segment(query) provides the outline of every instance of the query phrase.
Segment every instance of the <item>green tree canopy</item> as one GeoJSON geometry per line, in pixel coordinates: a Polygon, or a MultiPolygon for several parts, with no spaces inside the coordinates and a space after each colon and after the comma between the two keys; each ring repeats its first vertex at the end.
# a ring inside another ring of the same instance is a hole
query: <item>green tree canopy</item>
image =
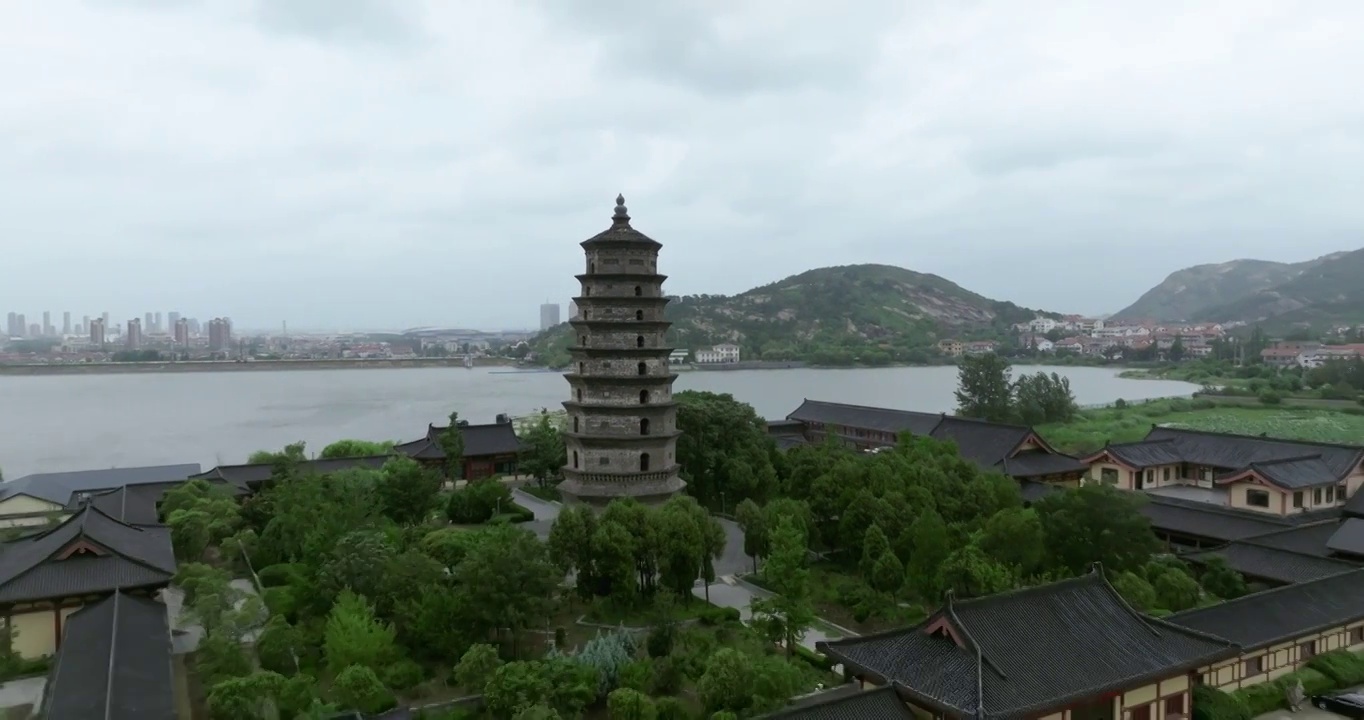
{"type": "Polygon", "coordinates": [[[1001,356],[993,353],[963,356],[958,365],[958,387],[955,393],[958,405],[956,414],[965,417],[977,418],[997,422],[1011,422],[1014,418],[1012,391],[1008,361],[1001,356]]]}

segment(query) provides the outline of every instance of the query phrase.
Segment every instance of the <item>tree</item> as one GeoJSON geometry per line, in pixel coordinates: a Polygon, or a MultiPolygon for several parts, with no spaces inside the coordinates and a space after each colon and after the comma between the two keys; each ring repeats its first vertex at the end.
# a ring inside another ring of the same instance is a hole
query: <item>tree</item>
{"type": "Polygon", "coordinates": [[[390,454],[394,445],[393,441],[383,441],[379,442],[350,439],[344,439],[332,443],[323,449],[318,457],[325,459],[374,456],[390,454]]]}
{"type": "Polygon", "coordinates": [[[734,649],[722,647],[714,652],[706,663],[704,672],[697,682],[697,690],[703,700],[706,710],[712,712],[726,710],[741,711],[746,709],[751,705],[753,696],[751,684],[750,659],[734,649]]]}
{"type": "Polygon", "coordinates": [[[276,700],[287,681],[282,675],[266,670],[258,670],[248,675],[226,679],[213,685],[207,699],[210,714],[214,720],[265,720],[270,717],[276,700]]]}
{"type": "Polygon", "coordinates": [[[194,562],[201,559],[206,549],[235,533],[242,521],[240,507],[229,491],[220,486],[212,485],[201,479],[195,479],[167,492],[161,507],[171,531],[172,542],[177,558],[183,562],[194,562]]]}
{"type": "MultiPolygon", "coordinates": [[[[876,566],[884,554],[890,551],[889,543],[884,533],[878,525],[872,524],[866,531],[862,546],[862,555],[859,565],[859,569],[865,579],[871,580],[876,566]]],[[[896,585],[888,590],[897,589],[903,581],[903,576],[897,578],[896,585]]]]}
{"type": "Polygon", "coordinates": [[[1210,557],[1205,560],[1201,582],[1203,589],[1214,596],[1226,600],[1234,599],[1245,595],[1248,591],[1247,585],[1242,575],[1234,570],[1221,557],[1210,557]]]}
{"type": "Polygon", "coordinates": [[[987,520],[977,540],[980,549],[991,559],[1007,567],[1015,569],[1020,577],[1027,577],[1040,569],[1046,553],[1044,531],[1033,509],[1011,508],[996,513],[987,520]]]}
{"type": "Polygon", "coordinates": [[[765,555],[767,551],[767,530],[765,524],[765,517],[760,506],[750,498],[742,501],[736,508],[736,518],[739,526],[744,535],[744,552],[752,558],[754,572],[758,572],[758,558],[765,555]]]}
{"type": "Polygon", "coordinates": [[[319,572],[321,591],[328,596],[345,588],[365,597],[372,603],[377,603],[385,594],[390,581],[386,576],[397,552],[386,535],[376,530],[360,530],[343,535],[322,560],[319,572]]]}
{"type": "Polygon", "coordinates": [[[1201,589],[1197,582],[1189,573],[1187,567],[1181,562],[1172,558],[1168,560],[1156,560],[1148,563],[1145,567],[1145,575],[1155,592],[1159,608],[1173,612],[1177,612],[1196,607],[1201,599],[1201,589]]]}
{"type": "Polygon", "coordinates": [[[380,473],[378,485],[378,494],[385,516],[402,525],[411,525],[425,521],[443,484],[441,478],[414,459],[404,456],[394,456],[385,463],[380,473]]]}
{"type": "Polygon", "coordinates": [[[939,587],[945,590],[950,590],[958,597],[962,599],[985,596],[1011,589],[1015,583],[1013,573],[1006,567],[988,557],[976,544],[969,544],[947,556],[940,569],[939,587]]]}
{"type": "Polygon", "coordinates": [[[438,436],[437,442],[445,456],[446,470],[447,476],[453,480],[461,479],[463,475],[464,440],[457,411],[452,411],[448,419],[448,426],[438,436]]]}
{"type": "Polygon", "coordinates": [[[936,601],[940,594],[939,571],[942,564],[951,553],[951,543],[946,526],[941,516],[933,508],[927,508],[914,523],[911,530],[912,550],[906,571],[906,581],[908,588],[916,597],[930,601],[936,601]]]}
{"type": "Polygon", "coordinates": [[[1186,351],[1181,336],[1177,335],[1166,352],[1167,359],[1171,362],[1180,362],[1186,357],[1186,351]]]}
{"type": "Polygon", "coordinates": [[[595,571],[595,538],[598,527],[598,518],[591,508],[581,505],[563,508],[551,527],[547,542],[549,558],[559,570],[565,574],[575,573],[577,593],[585,600],[593,596],[597,590],[595,571]]]}
{"type": "Polygon", "coordinates": [[[678,498],[670,501],[656,514],[658,545],[658,562],[660,581],[663,586],[671,590],[685,601],[690,601],[692,588],[701,571],[703,547],[702,531],[688,511],[676,503],[678,498]]]}
{"type": "Polygon", "coordinates": [[[881,554],[879,559],[873,564],[871,573],[869,577],[869,581],[872,588],[880,592],[891,593],[903,585],[904,571],[903,566],[894,553],[887,548],[881,554]]]}
{"type": "Polygon", "coordinates": [[[523,473],[529,474],[538,480],[542,487],[548,479],[558,477],[565,463],[566,451],[562,435],[559,428],[554,425],[547,409],[542,409],[539,419],[522,437],[524,447],[519,462],[519,467],[523,473]]]}
{"type": "Polygon", "coordinates": [[[580,575],[577,582],[582,583],[589,578],[595,581],[597,593],[619,607],[630,607],[634,602],[638,593],[638,585],[633,553],[634,539],[626,529],[616,522],[607,522],[599,524],[591,539],[590,545],[593,558],[592,573],[588,576],[580,575]]]}
{"type": "Polygon", "coordinates": [[[481,642],[472,646],[465,652],[454,672],[456,682],[464,689],[474,693],[481,692],[502,664],[495,647],[481,642]]]}
{"type": "Polygon", "coordinates": [[[1043,530],[1052,566],[1076,574],[1083,574],[1094,563],[1100,563],[1112,573],[1138,569],[1159,549],[1159,543],[1152,532],[1149,520],[1138,510],[1144,499],[1140,494],[1117,490],[1106,484],[1088,484],[1076,489],[1052,493],[1035,503],[1034,507],[1043,530]]]}
{"type": "Polygon", "coordinates": [[[1013,419],[1012,394],[1009,367],[1006,359],[993,353],[969,355],[962,358],[959,365],[958,389],[954,392],[958,403],[956,414],[965,417],[977,418],[997,422],[1008,422],[1013,419]]]}
{"type": "Polygon", "coordinates": [[[530,532],[510,526],[500,526],[489,530],[488,542],[475,546],[455,570],[458,594],[466,611],[464,619],[474,628],[486,632],[505,628],[511,630],[514,655],[517,649],[521,632],[533,622],[542,619],[547,614],[550,601],[563,576],[549,561],[543,544],[530,532]]]}
{"type": "Polygon", "coordinates": [[[262,450],[251,453],[247,460],[248,464],[268,464],[284,462],[303,462],[307,460],[306,453],[306,445],[302,440],[285,446],[281,451],[270,451],[262,450]]]}
{"type": "Polygon", "coordinates": [[[809,573],[806,564],[806,546],[802,530],[792,518],[783,518],[777,525],[772,538],[772,550],[764,566],[763,575],[775,594],[769,597],[754,601],[751,606],[755,625],[763,629],[769,637],[784,643],[788,656],[794,655],[795,647],[816,619],[812,602],[809,573]]]}
{"type": "Polygon", "coordinates": [[[633,689],[621,688],[611,692],[607,698],[607,704],[610,720],[657,720],[657,711],[651,698],[643,693],[633,689]]]}
{"type": "Polygon", "coordinates": [[[370,605],[363,598],[348,590],[342,590],[326,622],[323,649],[327,665],[332,672],[337,673],[353,665],[360,665],[377,671],[398,657],[394,628],[377,620],[370,605]]]}
{"type": "Polygon", "coordinates": [[[1111,583],[1115,590],[1135,609],[1141,612],[1150,612],[1158,608],[1158,599],[1154,589],[1146,579],[1131,571],[1124,571],[1113,576],[1111,583]]]}
{"type": "Polygon", "coordinates": [[[499,718],[515,718],[519,713],[537,705],[547,705],[553,690],[549,678],[543,671],[542,664],[538,662],[512,662],[499,667],[486,684],[483,693],[486,707],[493,716],[499,718]]]}
{"type": "Polygon", "coordinates": [[[1023,375],[1014,384],[1013,393],[1014,416],[1017,421],[1030,425],[1048,423],[1062,423],[1071,421],[1079,411],[1068,379],[1055,373],[1047,374],[1041,372],[1030,375],[1023,375]]]}
{"type": "Polygon", "coordinates": [[[678,404],[677,427],[682,433],[677,442],[677,458],[688,486],[687,492],[705,506],[725,511],[745,499],[763,500],[776,489],[777,473],[774,465],[775,445],[767,432],[765,421],[758,416],[752,406],[737,400],[731,395],[697,391],[682,391],[674,394],[671,399],[678,404]]]}
{"type": "Polygon", "coordinates": [[[392,695],[372,669],[362,665],[352,665],[345,668],[336,676],[332,687],[338,701],[345,707],[355,709],[367,714],[380,713],[393,707],[395,703],[392,695]]]}

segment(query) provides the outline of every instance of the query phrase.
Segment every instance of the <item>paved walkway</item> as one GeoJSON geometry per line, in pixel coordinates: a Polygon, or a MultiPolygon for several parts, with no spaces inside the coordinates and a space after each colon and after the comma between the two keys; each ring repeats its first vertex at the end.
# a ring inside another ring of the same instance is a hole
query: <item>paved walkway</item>
{"type": "MultiPolygon", "coordinates": [[[[770,597],[772,593],[734,576],[724,576],[708,586],[711,603],[719,606],[739,609],[742,622],[748,623],[752,621],[751,604],[753,600],[770,597]]],[[[800,645],[814,652],[816,642],[840,639],[857,635],[853,631],[839,627],[818,618],[815,626],[808,629],[800,645]]],[[[707,589],[705,585],[699,583],[693,589],[693,593],[696,597],[705,598],[707,589]]]]}
{"type": "Polygon", "coordinates": [[[562,507],[560,503],[544,500],[525,492],[516,487],[512,492],[513,501],[531,511],[535,517],[533,521],[524,523],[520,526],[535,533],[542,540],[547,539],[551,528],[562,507]]]}
{"type": "Polygon", "coordinates": [[[0,683],[0,717],[9,717],[9,711],[23,709],[30,711],[34,710],[41,702],[47,679],[43,677],[31,677],[0,683]]]}

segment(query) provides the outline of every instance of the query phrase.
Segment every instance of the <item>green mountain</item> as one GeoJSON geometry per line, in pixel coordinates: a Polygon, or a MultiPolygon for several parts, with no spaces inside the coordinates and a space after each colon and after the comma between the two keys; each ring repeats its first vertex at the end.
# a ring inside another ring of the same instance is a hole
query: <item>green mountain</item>
{"type": "MultiPolygon", "coordinates": [[[[1058,317],[1055,313],[1042,313],[981,296],[940,277],[890,266],[869,264],[815,269],[732,296],[708,295],[674,297],[667,307],[667,318],[674,323],[668,334],[672,347],[691,349],[727,342],[741,345],[744,359],[803,360],[827,365],[880,364],[928,360],[934,343],[944,338],[989,339],[1007,337],[1012,324],[1032,319],[1039,314],[1058,317]]],[[[572,332],[566,323],[536,335],[531,348],[544,363],[555,367],[567,364],[572,332]]]]}
{"type": "Polygon", "coordinates": [[[1200,319],[1243,319],[1239,317],[1213,318],[1208,313],[1217,308],[1234,307],[1240,302],[1294,280],[1311,270],[1343,257],[1348,253],[1336,253],[1300,263],[1282,263],[1249,259],[1234,260],[1226,263],[1193,266],[1170,274],[1164,281],[1141,296],[1135,303],[1113,315],[1113,319],[1171,321],[1192,321],[1200,319]]]}
{"type": "Polygon", "coordinates": [[[1248,295],[1200,310],[1192,319],[1218,322],[1241,321],[1279,328],[1306,322],[1318,329],[1334,325],[1364,323],[1364,248],[1351,252],[1333,254],[1312,262],[1291,278],[1248,295]]]}

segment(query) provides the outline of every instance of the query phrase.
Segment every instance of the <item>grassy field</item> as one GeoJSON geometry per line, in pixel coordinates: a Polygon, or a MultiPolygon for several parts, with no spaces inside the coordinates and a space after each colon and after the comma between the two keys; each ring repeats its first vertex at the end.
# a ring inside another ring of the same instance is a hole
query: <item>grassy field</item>
{"type": "Polygon", "coordinates": [[[1301,407],[1260,407],[1236,404],[1217,405],[1211,400],[1169,400],[1134,405],[1124,408],[1107,408],[1083,411],[1078,421],[1060,425],[1047,425],[1037,428],[1043,437],[1064,452],[1081,453],[1096,450],[1109,441],[1116,443],[1141,440],[1154,424],[1221,432],[1278,437],[1311,441],[1364,444],[1364,413],[1301,407]]]}

